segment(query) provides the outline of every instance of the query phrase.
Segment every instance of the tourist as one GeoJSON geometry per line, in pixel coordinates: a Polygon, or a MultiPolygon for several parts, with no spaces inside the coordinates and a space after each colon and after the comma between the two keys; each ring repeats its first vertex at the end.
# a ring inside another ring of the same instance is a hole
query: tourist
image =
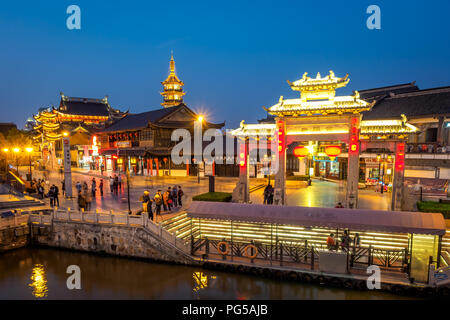
{"type": "Polygon", "coordinates": [[[178,204],[181,208],[182,204],[182,197],[184,194],[183,189],[182,191],[181,186],[178,186],[177,196],[178,200],[178,204]]]}
{"type": "Polygon", "coordinates": [[[178,197],[177,186],[175,185],[172,189],[172,195],[173,207],[176,208],[177,206],[177,201],[178,197]]]}
{"type": "Polygon", "coordinates": [[[327,247],[330,251],[335,249],[336,244],[335,242],[334,235],[332,232],[327,238],[326,242],[327,246],[327,247]]]}
{"type": "Polygon", "coordinates": [[[263,204],[267,204],[269,192],[268,191],[269,185],[268,185],[264,188],[263,197],[263,204]]]}
{"type": "Polygon", "coordinates": [[[274,189],[270,183],[268,186],[268,202],[266,203],[270,204],[273,204],[274,193],[274,189]]]}
{"type": "Polygon", "coordinates": [[[170,200],[171,194],[171,189],[169,186],[168,190],[165,191],[163,195],[163,201],[164,211],[171,211],[171,198],[170,200]]]}
{"type": "Polygon", "coordinates": [[[104,184],[103,179],[100,179],[99,188],[101,197],[103,197],[103,190],[104,184]]]}
{"type": "Polygon", "coordinates": [[[156,214],[155,219],[156,221],[156,216],[161,216],[161,206],[163,203],[163,199],[161,194],[161,190],[158,190],[154,198],[155,206],[156,210],[156,214]]]}
{"type": "Polygon", "coordinates": [[[361,244],[359,233],[356,233],[354,239],[353,244],[354,242],[354,247],[359,248],[361,244]]]}
{"type": "Polygon", "coordinates": [[[82,190],[82,186],[80,182],[78,181],[76,184],[76,188],[78,192],[78,194],[80,194],[82,190]]]}
{"type": "Polygon", "coordinates": [[[118,178],[117,176],[117,181],[118,189],[121,193],[123,192],[122,189],[122,176],[119,172],[118,178]]]}
{"type": "Polygon", "coordinates": [[[79,211],[85,210],[86,206],[85,198],[84,197],[80,191],[78,194],[77,204],[78,202],[78,207],[79,211]]]}
{"type": "Polygon", "coordinates": [[[103,176],[104,169],[104,165],[102,162],[100,166],[101,174],[103,176]]]}
{"type": "Polygon", "coordinates": [[[113,193],[114,189],[114,179],[111,175],[109,178],[110,188],[111,195],[113,193]]]}
{"type": "Polygon", "coordinates": [[[38,194],[40,199],[44,199],[44,187],[42,183],[38,183],[38,194]]]}
{"type": "Polygon", "coordinates": [[[92,197],[95,198],[96,194],[96,181],[94,177],[92,180],[91,189],[92,193],[92,197]]]}
{"type": "Polygon", "coordinates": [[[341,239],[341,248],[343,251],[348,250],[350,243],[351,243],[351,239],[349,235],[347,230],[344,230],[344,233],[342,238],[341,239]]]}
{"type": "Polygon", "coordinates": [[[53,202],[55,206],[59,207],[59,190],[57,186],[55,185],[53,185],[53,202]]]}
{"type": "Polygon", "coordinates": [[[47,196],[50,200],[50,206],[53,207],[54,205],[54,185],[52,185],[49,189],[47,196]]]}
{"type": "Polygon", "coordinates": [[[62,180],[61,184],[62,186],[62,194],[64,198],[65,196],[65,180],[62,180]]]}
{"type": "Polygon", "coordinates": [[[153,220],[152,204],[152,200],[150,198],[149,193],[148,191],[144,191],[142,198],[141,202],[142,200],[143,207],[142,212],[144,212],[148,213],[148,218],[152,220],[153,220]]]}
{"type": "Polygon", "coordinates": [[[118,178],[116,174],[114,177],[114,191],[117,196],[118,193],[118,185],[119,187],[118,178]]]}

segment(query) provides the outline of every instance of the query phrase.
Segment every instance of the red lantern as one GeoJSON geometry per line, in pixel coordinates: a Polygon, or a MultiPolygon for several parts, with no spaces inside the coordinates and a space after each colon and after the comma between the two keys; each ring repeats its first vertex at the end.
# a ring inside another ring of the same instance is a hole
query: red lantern
{"type": "Polygon", "coordinates": [[[328,146],[325,148],[325,152],[332,162],[341,152],[341,147],[339,146],[328,146]]]}
{"type": "Polygon", "coordinates": [[[294,156],[296,156],[298,158],[302,158],[308,155],[309,154],[309,150],[304,146],[300,145],[296,147],[293,152],[294,152],[294,156]]]}

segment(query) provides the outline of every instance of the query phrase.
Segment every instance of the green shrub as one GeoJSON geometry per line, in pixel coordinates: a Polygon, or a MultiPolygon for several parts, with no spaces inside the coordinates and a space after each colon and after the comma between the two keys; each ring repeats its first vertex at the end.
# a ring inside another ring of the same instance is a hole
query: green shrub
{"type": "Polygon", "coordinates": [[[222,202],[230,202],[232,198],[232,194],[231,193],[221,192],[209,192],[203,194],[197,195],[192,198],[195,201],[203,201],[222,202]]]}
{"type": "Polygon", "coordinates": [[[437,213],[442,213],[445,219],[450,219],[450,203],[442,203],[431,201],[418,201],[417,204],[418,210],[422,212],[437,213]]]}

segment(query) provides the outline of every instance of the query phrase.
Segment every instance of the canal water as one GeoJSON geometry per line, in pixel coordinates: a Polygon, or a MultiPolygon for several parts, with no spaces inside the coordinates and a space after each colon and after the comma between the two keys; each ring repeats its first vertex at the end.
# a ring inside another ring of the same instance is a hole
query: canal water
{"type": "Polygon", "coordinates": [[[166,299],[277,299],[401,299],[405,298],[378,291],[365,292],[333,288],[322,286],[259,278],[254,276],[212,271],[199,268],[157,263],[147,261],[41,248],[25,248],[0,254],[0,299],[166,299]],[[78,265],[81,270],[81,290],[67,290],[66,280],[70,275],[65,272],[69,265],[78,265]]]}

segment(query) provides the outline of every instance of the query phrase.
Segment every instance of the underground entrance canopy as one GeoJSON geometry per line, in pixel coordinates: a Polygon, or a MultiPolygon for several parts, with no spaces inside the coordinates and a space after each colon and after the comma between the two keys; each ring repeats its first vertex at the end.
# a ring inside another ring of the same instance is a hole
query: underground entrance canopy
{"type": "Polygon", "coordinates": [[[359,209],[307,207],[291,206],[276,206],[253,204],[206,202],[202,201],[193,201],[187,212],[188,217],[193,218],[262,223],[290,225],[306,227],[341,228],[347,228],[352,230],[401,233],[444,235],[446,231],[445,221],[441,213],[408,212],[402,211],[379,211],[359,209]]]}

